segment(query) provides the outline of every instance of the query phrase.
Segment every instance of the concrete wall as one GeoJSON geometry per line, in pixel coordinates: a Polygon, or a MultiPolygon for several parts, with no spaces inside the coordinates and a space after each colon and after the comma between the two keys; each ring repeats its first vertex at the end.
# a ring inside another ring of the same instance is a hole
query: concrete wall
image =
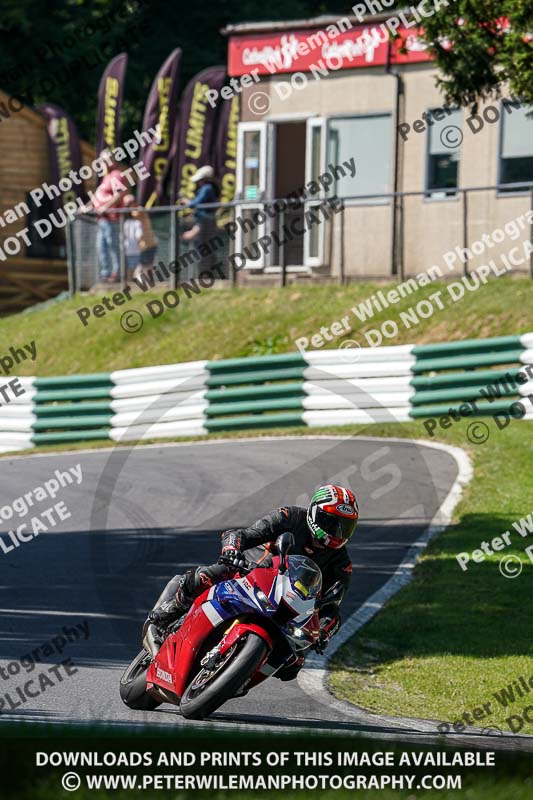
{"type": "MultiPolygon", "coordinates": [[[[404,260],[407,273],[412,274],[422,271],[433,265],[439,266],[447,274],[453,274],[443,260],[443,254],[463,245],[463,197],[459,195],[451,198],[434,199],[415,197],[404,199],[404,260]]],[[[466,122],[471,113],[464,108],[462,116],[462,129],[463,137],[459,170],[459,187],[494,186],[498,180],[498,163],[500,123],[487,124],[475,135],[466,122]]],[[[468,194],[467,242],[471,243],[524,213],[531,207],[530,196],[500,196],[494,190],[468,194]]],[[[405,70],[405,103],[404,120],[412,125],[427,109],[441,106],[444,100],[435,87],[436,71],[417,66],[405,70]]],[[[426,161],[427,132],[416,133],[411,131],[402,146],[402,191],[419,191],[424,188],[426,161]]],[[[487,248],[485,252],[471,261],[470,268],[478,266],[501,252],[507,252],[515,243],[507,236],[500,247],[487,248]]],[[[480,105],[478,114],[482,114],[487,105],[494,105],[499,108],[499,100],[480,105]]],[[[463,262],[459,258],[454,265],[455,271],[462,272],[463,262]]],[[[530,232],[523,229],[519,242],[528,238],[530,232]]]]}
{"type": "MultiPolygon", "coordinates": [[[[294,88],[287,99],[281,99],[289,92],[276,89],[276,84],[290,85],[291,75],[266,77],[243,92],[242,121],[265,121],[287,114],[344,115],[383,112],[394,113],[396,85],[395,78],[377,69],[358,69],[333,73],[319,81],[307,74],[308,82],[302,90],[294,88]],[[250,98],[257,90],[269,95],[271,107],[263,116],[252,113],[249,104],[250,98]]],[[[463,198],[459,196],[443,198],[408,197],[403,199],[403,261],[406,275],[415,275],[437,264],[445,275],[452,277],[463,270],[463,263],[458,257],[452,272],[443,260],[444,254],[463,245],[463,198]]],[[[348,205],[345,210],[345,272],[348,277],[390,277],[392,207],[388,201],[384,204],[348,205]]],[[[463,109],[461,157],[459,168],[459,187],[495,185],[498,179],[499,123],[486,124],[479,133],[473,134],[466,122],[469,111],[463,109]]],[[[531,206],[529,195],[500,197],[494,190],[469,194],[467,242],[472,242],[524,214],[531,206]]],[[[443,106],[444,99],[435,86],[436,70],[426,64],[401,67],[405,90],[402,119],[412,125],[428,109],[443,106]]],[[[425,189],[427,133],[411,131],[400,147],[400,191],[421,191],[425,189]]],[[[507,235],[501,245],[486,249],[470,262],[471,269],[529,239],[529,229],[522,224],[520,236],[514,241],[507,235]]],[[[331,275],[338,276],[340,260],[339,216],[333,221],[331,275]]],[[[356,161],[365,157],[364,153],[354,154],[356,161]]],[[[489,104],[499,107],[499,100],[489,104]]],[[[519,269],[527,271],[528,263],[519,269]]],[[[390,183],[392,192],[393,178],[391,173],[390,183]]],[[[480,105],[479,115],[486,106],[480,105]]],[[[324,256],[329,260],[327,248],[324,256]]]]}

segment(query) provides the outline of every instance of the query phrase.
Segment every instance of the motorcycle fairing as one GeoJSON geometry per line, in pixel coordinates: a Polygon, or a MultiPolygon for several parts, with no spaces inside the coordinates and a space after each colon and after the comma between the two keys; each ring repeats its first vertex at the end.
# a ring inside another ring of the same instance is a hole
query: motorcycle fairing
{"type": "Polygon", "coordinates": [[[219,648],[221,654],[225,653],[237,640],[247,633],[253,633],[263,639],[267,643],[270,652],[273,646],[273,639],[263,627],[250,622],[241,623],[237,622],[237,624],[232,626],[231,628],[221,641],[219,648]]]}
{"type": "Polygon", "coordinates": [[[275,558],[272,567],[253,569],[253,582],[247,577],[235,578],[212,586],[196,599],[179,630],[167,637],[155,659],[148,669],[146,678],[148,691],[155,685],[167,692],[173,692],[179,700],[190,680],[192,668],[197,657],[213,630],[224,622],[236,621],[223,638],[225,651],[246,632],[251,631],[262,637],[268,646],[268,654],[251,681],[251,685],[255,685],[282,666],[281,654],[274,658],[276,650],[270,631],[252,621],[238,622],[239,615],[254,613],[271,619],[285,631],[289,639],[293,640],[292,629],[307,629],[312,639],[317,639],[314,598],[304,599],[293,587],[288,572],[277,574],[279,558],[275,558]],[[280,611],[284,606],[289,613],[286,620],[280,618],[280,611]]]}
{"type": "Polygon", "coordinates": [[[195,600],[180,629],[166,639],[147,673],[147,689],[152,684],[160,685],[163,689],[173,691],[179,698],[183,694],[193,663],[206,639],[215,626],[203,607],[207,592],[203,594],[195,600]],[[173,678],[171,683],[163,674],[163,671],[173,678]]]}

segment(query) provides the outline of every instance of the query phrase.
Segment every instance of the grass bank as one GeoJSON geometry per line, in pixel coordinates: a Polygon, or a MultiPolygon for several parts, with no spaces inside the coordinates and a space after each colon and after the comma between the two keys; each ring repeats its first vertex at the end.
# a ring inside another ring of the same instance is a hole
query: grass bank
{"type": "MultiPolygon", "coordinates": [[[[385,293],[397,284],[360,283],[347,286],[291,286],[284,288],[210,289],[189,298],[180,290],[180,304],[154,320],[146,310],[146,304],[161,297],[160,292],[136,293],[129,302],[108,311],[100,319],[92,316],[85,328],[76,312],[83,306],[91,308],[102,302],[102,295],[77,296],[37,310],[0,319],[0,356],[12,346],[20,347],[33,339],[37,343],[37,360],[21,362],[13,374],[38,376],[88,373],[193,360],[269,354],[294,351],[296,338],[312,336],[343,317],[347,317],[352,330],[325,344],[332,348],[346,339],[355,339],[367,347],[364,334],[389,318],[399,321],[399,314],[436,291],[442,291],[446,306],[410,329],[399,323],[398,336],[383,343],[391,344],[436,342],[456,339],[522,333],[532,328],[531,282],[525,280],[502,277],[493,280],[476,292],[466,292],[463,299],[453,303],[447,297],[447,283],[433,283],[408,295],[363,323],[351,311],[352,307],[367,300],[378,290],[385,293]],[[145,323],[138,333],[126,333],[120,326],[121,315],[131,310],[140,312],[145,323]]],[[[105,296],[112,297],[111,289],[105,296]]]]}
{"type": "MultiPolygon", "coordinates": [[[[511,715],[523,718],[523,708],[533,705],[533,644],[531,640],[531,592],[533,565],[523,550],[533,542],[533,532],[524,539],[513,529],[512,523],[533,514],[533,431],[531,425],[517,421],[501,432],[494,427],[488,442],[473,448],[466,439],[466,421],[439,435],[439,439],[469,450],[475,474],[455,512],[453,524],[429,546],[414,571],[414,579],[365,628],[337,653],[333,661],[330,688],[338,696],[373,711],[402,716],[414,716],[445,722],[467,722],[481,728],[495,726],[508,733],[519,726],[521,721],[506,722],[511,715]],[[478,563],[470,562],[463,573],[455,557],[459,552],[471,552],[509,529],[511,545],[478,563]],[[522,574],[506,579],[498,569],[501,557],[516,556],[522,561],[522,574]],[[502,689],[521,678],[532,681],[529,695],[519,682],[519,689],[502,697],[502,689]]],[[[372,435],[422,436],[422,425],[417,424],[374,426],[372,435]]],[[[525,721],[519,733],[533,734],[533,723],[525,721]]]]}

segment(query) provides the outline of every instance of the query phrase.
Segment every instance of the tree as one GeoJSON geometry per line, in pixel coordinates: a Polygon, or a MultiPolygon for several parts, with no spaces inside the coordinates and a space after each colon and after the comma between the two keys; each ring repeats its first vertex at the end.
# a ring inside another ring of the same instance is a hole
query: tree
{"type": "Polygon", "coordinates": [[[129,55],[123,107],[123,131],[125,139],[141,125],[144,107],[152,80],[167,55],[178,45],[183,49],[181,89],[196,72],[206,67],[227,62],[227,40],[219,30],[229,23],[267,19],[273,20],[303,18],[323,13],[323,0],[270,0],[268,6],[258,0],[204,0],[197,2],[158,0],[46,0],[3,0],[0,22],[0,88],[9,94],[18,95],[32,105],[44,102],[57,103],[72,115],[83,137],[93,143],[94,137],[98,84],[107,62],[122,50],[129,55]]]}
{"type": "Polygon", "coordinates": [[[449,5],[441,8],[432,16],[424,20],[424,36],[442,74],[437,80],[437,84],[444,94],[447,103],[462,106],[470,106],[475,113],[478,103],[508,92],[522,98],[524,102],[533,104],[533,0],[450,0],[449,5]]]}

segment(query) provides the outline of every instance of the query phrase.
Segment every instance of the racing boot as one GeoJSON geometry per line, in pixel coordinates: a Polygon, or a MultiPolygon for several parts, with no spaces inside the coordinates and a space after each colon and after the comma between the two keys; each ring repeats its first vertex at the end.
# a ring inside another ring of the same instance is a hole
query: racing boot
{"type": "Polygon", "coordinates": [[[143,626],[143,638],[142,643],[143,647],[150,655],[153,661],[157,655],[161,647],[164,640],[154,623],[150,623],[148,619],[143,626]]]}
{"type": "Polygon", "coordinates": [[[194,597],[187,592],[186,583],[191,573],[186,573],[170,581],[156,605],[149,615],[143,626],[143,645],[154,659],[165,639],[168,627],[186,614],[191,607],[194,597]],[[167,599],[162,600],[168,593],[170,589],[173,595],[167,599]]]}

